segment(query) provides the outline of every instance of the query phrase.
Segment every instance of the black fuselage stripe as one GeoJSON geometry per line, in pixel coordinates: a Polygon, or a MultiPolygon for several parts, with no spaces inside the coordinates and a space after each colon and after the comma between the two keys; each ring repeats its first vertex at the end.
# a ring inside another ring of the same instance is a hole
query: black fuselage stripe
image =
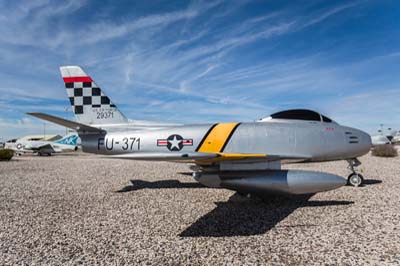
{"type": "Polygon", "coordinates": [[[217,127],[218,123],[215,124],[214,123],[203,137],[201,141],[196,149],[196,152],[198,152],[198,151],[201,147],[208,136],[215,127],[216,125],[217,127]]]}
{"type": "Polygon", "coordinates": [[[227,139],[226,139],[224,144],[220,151],[221,152],[223,152],[225,148],[229,142],[234,133],[241,123],[238,123],[233,129],[229,135],[227,139]]]}

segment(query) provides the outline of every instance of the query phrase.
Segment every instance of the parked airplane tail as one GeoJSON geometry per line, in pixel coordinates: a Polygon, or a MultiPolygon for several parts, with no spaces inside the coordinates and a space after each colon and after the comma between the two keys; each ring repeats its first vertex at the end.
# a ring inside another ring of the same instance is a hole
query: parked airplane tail
{"type": "Polygon", "coordinates": [[[89,76],[78,66],[63,66],[59,68],[64,81],[68,96],[74,112],[76,120],[81,123],[91,125],[114,124],[128,123],[128,119],[125,117],[103,92],[90,76],[89,76]]]}
{"type": "Polygon", "coordinates": [[[55,142],[55,143],[68,145],[75,146],[77,145],[78,137],[79,139],[78,135],[74,134],[69,134],[71,135],[68,135],[64,137],[63,138],[56,141],[55,142]]]}

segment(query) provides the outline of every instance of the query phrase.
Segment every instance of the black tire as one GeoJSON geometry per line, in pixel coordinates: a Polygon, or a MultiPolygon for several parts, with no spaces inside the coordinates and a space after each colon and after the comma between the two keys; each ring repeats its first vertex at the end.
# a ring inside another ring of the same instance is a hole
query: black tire
{"type": "Polygon", "coordinates": [[[347,181],[347,185],[351,186],[356,187],[362,186],[364,182],[364,178],[361,174],[355,173],[353,173],[349,175],[347,181]]]}

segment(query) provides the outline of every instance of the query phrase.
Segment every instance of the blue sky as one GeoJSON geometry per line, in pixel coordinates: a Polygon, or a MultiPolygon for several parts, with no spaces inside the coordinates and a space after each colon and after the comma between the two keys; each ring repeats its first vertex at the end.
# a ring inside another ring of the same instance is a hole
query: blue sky
{"type": "MultiPolygon", "coordinates": [[[[24,114],[29,111],[40,111],[72,119],[73,113],[64,109],[69,106],[58,68],[62,65],[80,65],[102,88],[128,118],[143,120],[194,123],[225,121],[252,121],[280,110],[294,108],[308,108],[317,110],[331,117],[339,123],[360,128],[374,134],[381,124],[400,129],[400,4],[396,1],[236,1],[101,1],[48,1],[44,0],[16,1],[2,0],[0,4],[0,107],[0,137],[5,138],[43,132],[43,123],[24,114]]],[[[63,133],[64,129],[47,124],[47,132],[63,133]]]]}

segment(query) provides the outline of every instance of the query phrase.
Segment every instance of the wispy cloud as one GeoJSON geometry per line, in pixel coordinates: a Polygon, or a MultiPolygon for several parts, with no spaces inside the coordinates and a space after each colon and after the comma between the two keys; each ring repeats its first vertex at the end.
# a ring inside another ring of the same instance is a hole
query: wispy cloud
{"type": "Polygon", "coordinates": [[[364,3],[366,1],[352,1],[352,2],[337,6],[323,11],[319,14],[303,24],[303,27],[307,27],[320,23],[325,20],[332,16],[337,14],[347,9],[349,9],[364,3]]]}
{"type": "Polygon", "coordinates": [[[142,31],[146,31],[147,29],[159,26],[166,27],[171,23],[184,19],[187,19],[196,16],[197,12],[188,9],[187,11],[171,12],[172,13],[152,15],[144,17],[131,21],[120,24],[115,24],[111,22],[103,22],[88,26],[88,27],[81,30],[75,31],[63,32],[56,36],[56,37],[50,44],[55,47],[68,43],[68,45],[75,45],[80,46],[86,44],[90,44],[121,37],[139,30],[142,31]],[[79,42],[70,42],[75,39],[82,40],[79,42]]]}
{"type": "Polygon", "coordinates": [[[70,0],[62,2],[58,2],[40,1],[26,1],[23,4],[13,3],[11,8],[3,8],[0,12],[1,16],[6,18],[6,21],[0,29],[0,41],[7,44],[26,45],[39,46],[48,45],[52,38],[49,34],[52,26],[48,23],[59,15],[67,16],[83,7],[86,3],[86,1],[76,1],[70,0]]]}
{"type": "Polygon", "coordinates": [[[357,94],[345,96],[343,98],[334,100],[331,101],[332,110],[331,112],[339,122],[350,123],[354,126],[370,128],[372,133],[379,128],[379,124],[384,124],[389,127],[398,128],[400,127],[400,122],[398,116],[400,112],[400,105],[392,99],[400,99],[400,90],[397,86],[396,88],[391,88],[380,91],[361,92],[357,94]]]}

